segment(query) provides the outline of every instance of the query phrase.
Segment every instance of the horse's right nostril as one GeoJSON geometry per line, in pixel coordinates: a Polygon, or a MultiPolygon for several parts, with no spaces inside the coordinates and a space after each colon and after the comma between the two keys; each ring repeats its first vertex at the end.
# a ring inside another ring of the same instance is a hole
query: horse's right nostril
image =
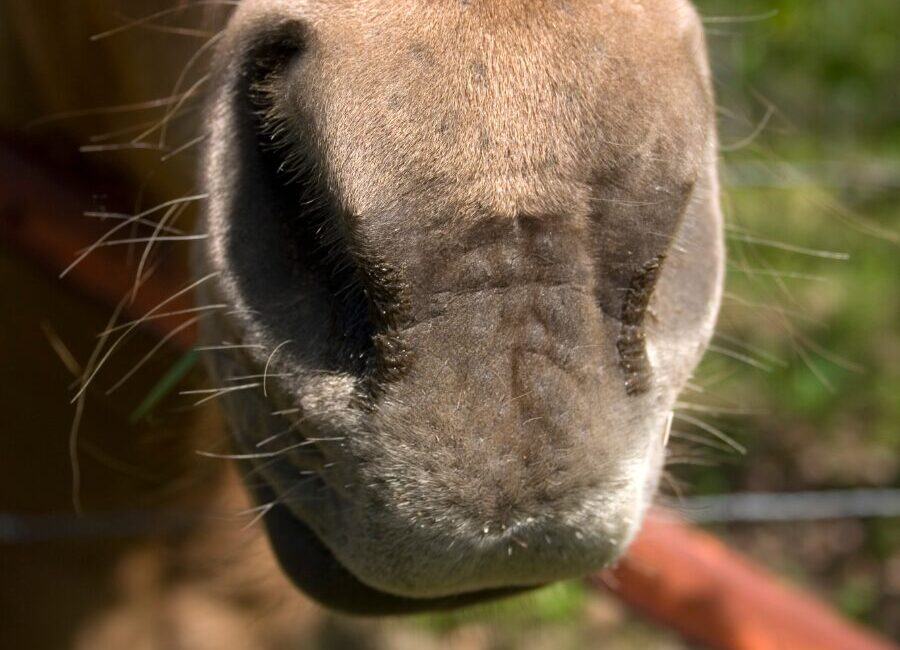
{"type": "Polygon", "coordinates": [[[269,27],[258,34],[250,43],[246,57],[247,68],[244,73],[250,79],[252,84],[261,84],[284,73],[289,67],[306,49],[309,37],[307,28],[303,23],[296,21],[290,21],[269,27]]]}
{"type": "Polygon", "coordinates": [[[368,276],[362,269],[349,237],[342,225],[344,221],[314,162],[295,153],[304,145],[294,140],[300,138],[284,126],[267,124],[265,115],[257,115],[258,151],[262,177],[275,200],[267,218],[273,221],[280,233],[274,247],[264,252],[265,258],[257,261],[260,267],[270,265],[273,259],[280,258],[285,302],[311,292],[320,302],[319,318],[327,325],[329,341],[322,341],[332,349],[336,364],[335,369],[361,374],[366,371],[374,354],[375,314],[368,276]],[[280,141],[272,142],[272,128],[278,129],[280,141]]]}
{"type": "Polygon", "coordinates": [[[242,301],[248,325],[274,346],[289,339],[300,342],[292,348],[296,363],[325,372],[366,376],[375,355],[375,324],[369,288],[339,206],[328,187],[313,137],[309,135],[308,120],[301,107],[291,105],[292,69],[305,50],[304,27],[291,23],[263,32],[246,49],[243,73],[232,76],[234,87],[222,96],[232,121],[222,140],[211,147],[212,154],[227,149],[232,163],[222,177],[210,180],[222,211],[211,219],[211,227],[219,229],[218,238],[223,244],[218,263],[226,269],[242,301]]]}

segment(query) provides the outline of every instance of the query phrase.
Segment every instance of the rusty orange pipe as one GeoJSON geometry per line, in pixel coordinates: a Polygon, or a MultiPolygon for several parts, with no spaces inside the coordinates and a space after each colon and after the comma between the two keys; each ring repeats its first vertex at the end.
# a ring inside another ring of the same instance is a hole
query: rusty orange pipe
{"type": "Polygon", "coordinates": [[[897,646],[846,620],[813,596],[788,585],[744,556],[730,549],[716,537],[678,521],[673,515],[658,510],[651,513],[626,557],[611,574],[612,581],[593,576],[588,580],[594,584],[606,584],[625,602],[687,638],[711,648],[726,650],[895,650],[897,646]]]}
{"type": "MultiPolygon", "coordinates": [[[[625,559],[614,571],[587,578],[590,585],[611,587],[617,596],[637,610],[695,642],[717,650],[898,650],[896,645],[848,621],[810,595],[788,585],[709,534],[685,524],[660,511],[652,512],[625,559]]],[[[0,139],[0,241],[57,273],[71,262],[77,252],[93,242],[101,232],[79,214],[90,206],[84,186],[70,187],[11,148],[0,139]]],[[[126,268],[124,252],[115,248],[102,248],[79,265],[67,279],[80,290],[109,304],[117,302],[131,287],[132,277],[121,270],[126,268]]],[[[127,308],[131,317],[138,317],[187,283],[170,269],[162,269],[127,308]]],[[[146,324],[163,336],[181,321],[161,319],[146,324]]],[[[196,333],[186,330],[173,342],[185,348],[192,344],[196,333]]],[[[190,307],[188,296],[178,304],[170,304],[171,310],[190,307]]]]}
{"type": "MultiPolygon", "coordinates": [[[[78,162],[65,161],[51,170],[42,164],[40,154],[19,139],[13,139],[0,133],[0,241],[7,249],[27,256],[57,276],[71,264],[80,251],[91,245],[110,228],[111,224],[83,217],[84,212],[98,209],[99,204],[126,205],[123,198],[136,193],[122,187],[123,179],[110,175],[87,176],[72,169],[78,162]],[[110,189],[100,200],[96,195],[101,187],[110,189]],[[120,194],[119,200],[110,194],[120,194]]],[[[124,247],[100,247],[71,270],[66,278],[70,286],[105,304],[115,304],[130,292],[134,279],[133,272],[129,272],[124,247]]],[[[182,266],[173,263],[161,265],[150,280],[145,283],[125,310],[130,317],[138,318],[171,296],[187,283],[182,266]]],[[[146,327],[163,337],[184,322],[185,318],[177,316],[148,321],[146,327]]],[[[175,343],[186,348],[192,345],[196,337],[196,329],[186,328],[173,337],[175,343]]],[[[165,305],[166,313],[190,308],[193,302],[188,294],[165,305]]],[[[138,234],[149,235],[153,230],[146,228],[138,234]]],[[[82,169],[88,165],[81,160],[82,169]]]]}

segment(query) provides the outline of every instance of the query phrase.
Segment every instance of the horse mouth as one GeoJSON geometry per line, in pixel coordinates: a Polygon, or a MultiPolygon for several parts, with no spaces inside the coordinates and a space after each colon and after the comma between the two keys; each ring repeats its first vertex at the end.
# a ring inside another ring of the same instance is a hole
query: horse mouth
{"type": "MultiPolygon", "coordinates": [[[[454,609],[517,594],[532,589],[531,587],[516,587],[493,589],[433,598],[411,598],[385,592],[364,583],[346,568],[325,545],[311,528],[284,505],[279,503],[268,510],[264,517],[264,523],[272,549],[283,571],[299,589],[325,607],[352,615],[373,616],[408,614],[454,609]]],[[[267,485],[254,487],[255,498],[262,503],[275,501],[275,491],[267,485]]]]}

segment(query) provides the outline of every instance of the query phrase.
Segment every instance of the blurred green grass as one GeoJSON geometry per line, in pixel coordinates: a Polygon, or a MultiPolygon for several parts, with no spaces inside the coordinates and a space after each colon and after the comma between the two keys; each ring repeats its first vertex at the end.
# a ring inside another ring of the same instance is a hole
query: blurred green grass
{"type": "MultiPolygon", "coordinates": [[[[696,383],[710,382],[707,395],[687,394],[684,399],[751,411],[753,415],[708,417],[709,422],[737,438],[749,450],[744,458],[718,457],[713,464],[675,468],[685,490],[694,495],[742,490],[781,491],[900,485],[900,144],[900,3],[890,0],[853,3],[836,0],[745,1],[704,0],[697,3],[707,21],[720,105],[726,214],[729,225],[729,271],[717,345],[751,357],[767,370],[741,365],[719,353],[708,354],[696,383]],[[847,254],[846,261],[788,250],[784,246],[847,254]],[[723,17],[757,15],[765,18],[736,23],[723,17]],[[770,112],[766,127],[746,142],[770,112]],[[745,145],[728,152],[730,142],[745,145]]],[[[812,588],[851,616],[900,637],[900,591],[896,568],[900,562],[900,523],[896,520],[722,527],[718,531],[764,562],[812,588]]]]}

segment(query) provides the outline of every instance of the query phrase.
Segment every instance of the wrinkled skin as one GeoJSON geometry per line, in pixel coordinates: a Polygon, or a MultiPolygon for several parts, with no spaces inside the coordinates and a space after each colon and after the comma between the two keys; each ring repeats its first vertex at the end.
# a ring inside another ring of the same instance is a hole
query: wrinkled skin
{"type": "Polygon", "coordinates": [[[212,363],[219,385],[236,376],[253,376],[260,386],[224,395],[236,446],[249,472],[248,486],[261,504],[273,503],[265,518],[270,540],[285,570],[300,588],[331,607],[362,613],[412,611],[457,605],[588,573],[616,561],[637,531],[660,476],[670,410],[711,337],[721,289],[723,254],[717,180],[713,101],[700,20],[683,0],[538,1],[534,0],[354,2],[243,0],[231,20],[215,58],[203,174],[210,199],[204,223],[210,234],[196,265],[203,301],[233,305],[228,313],[206,321],[204,341],[246,346],[212,363]]]}

